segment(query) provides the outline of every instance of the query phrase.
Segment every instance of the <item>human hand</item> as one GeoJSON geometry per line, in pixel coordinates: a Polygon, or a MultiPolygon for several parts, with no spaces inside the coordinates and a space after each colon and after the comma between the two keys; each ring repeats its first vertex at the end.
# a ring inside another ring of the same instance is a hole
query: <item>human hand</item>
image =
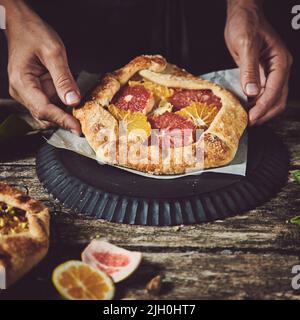
{"type": "Polygon", "coordinates": [[[8,42],[8,61],[9,91],[11,96],[26,107],[31,112],[32,116],[38,120],[44,128],[56,125],[66,128],[77,134],[81,134],[81,128],[79,123],[75,118],[58,107],[53,103],[56,93],[65,105],[74,106],[80,102],[80,92],[69,69],[66,52],[62,41],[52,28],[40,19],[31,9],[27,7],[23,1],[11,1],[6,4],[7,20],[7,27],[6,34],[8,42]]]}
{"type": "Polygon", "coordinates": [[[249,121],[250,125],[260,125],[280,113],[285,109],[288,92],[288,83],[290,70],[292,63],[292,57],[277,33],[272,28],[263,16],[261,5],[259,0],[228,0],[227,20],[225,30],[225,41],[232,56],[240,69],[240,75],[241,83],[244,93],[249,97],[255,97],[255,103],[249,112],[249,121]]]}

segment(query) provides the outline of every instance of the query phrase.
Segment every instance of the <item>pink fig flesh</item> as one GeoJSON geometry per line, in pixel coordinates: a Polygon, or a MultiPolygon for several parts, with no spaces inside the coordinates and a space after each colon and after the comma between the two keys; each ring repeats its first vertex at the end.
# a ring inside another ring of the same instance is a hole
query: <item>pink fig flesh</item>
{"type": "Polygon", "coordinates": [[[141,261],[142,255],[140,252],[135,252],[124,249],[116,246],[106,241],[100,240],[93,240],[85,249],[82,253],[82,261],[97,269],[99,269],[109,274],[115,283],[119,282],[125,279],[131,275],[138,267],[141,261]]]}

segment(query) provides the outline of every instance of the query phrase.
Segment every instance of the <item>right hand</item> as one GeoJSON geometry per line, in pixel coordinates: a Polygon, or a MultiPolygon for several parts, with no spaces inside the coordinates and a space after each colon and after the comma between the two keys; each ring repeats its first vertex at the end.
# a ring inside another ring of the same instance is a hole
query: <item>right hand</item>
{"type": "Polygon", "coordinates": [[[65,105],[74,106],[80,102],[80,92],[69,69],[66,52],[62,41],[52,28],[44,22],[30,9],[21,1],[11,1],[15,3],[6,7],[7,17],[7,28],[6,32],[8,43],[8,62],[9,92],[11,96],[26,107],[31,113],[33,117],[39,121],[43,128],[58,125],[67,129],[79,135],[81,134],[81,128],[79,122],[75,118],[58,107],[52,101],[56,94],[65,105]]]}
{"type": "Polygon", "coordinates": [[[225,37],[226,43],[230,52],[240,69],[241,84],[245,94],[249,97],[255,98],[255,103],[249,112],[249,125],[260,125],[265,122],[284,111],[287,101],[289,76],[293,58],[279,36],[264,17],[261,4],[262,1],[254,0],[228,0],[228,12],[225,33],[225,37]]]}

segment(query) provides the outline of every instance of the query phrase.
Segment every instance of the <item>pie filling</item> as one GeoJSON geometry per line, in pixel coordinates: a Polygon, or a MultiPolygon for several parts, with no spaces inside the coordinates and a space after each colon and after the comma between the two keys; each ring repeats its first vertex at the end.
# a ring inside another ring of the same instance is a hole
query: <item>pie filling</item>
{"type": "Polygon", "coordinates": [[[15,234],[27,231],[29,226],[28,224],[28,220],[26,216],[26,211],[22,209],[14,207],[9,205],[4,202],[0,202],[0,235],[8,235],[15,234]]]}
{"type": "Polygon", "coordinates": [[[141,80],[129,81],[129,83],[123,87],[113,99],[111,104],[109,110],[118,121],[122,120],[126,123],[127,131],[134,129],[143,129],[145,132],[145,140],[152,145],[157,143],[161,146],[167,145],[171,147],[179,147],[189,145],[196,141],[204,130],[208,128],[218,113],[222,106],[221,99],[214,94],[211,89],[192,90],[188,89],[170,88],[163,86],[142,78],[141,80]]]}

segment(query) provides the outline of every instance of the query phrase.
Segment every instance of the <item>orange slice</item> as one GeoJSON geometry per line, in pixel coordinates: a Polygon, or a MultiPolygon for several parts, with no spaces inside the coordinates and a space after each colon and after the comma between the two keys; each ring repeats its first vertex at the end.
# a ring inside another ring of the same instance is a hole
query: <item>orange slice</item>
{"type": "Polygon", "coordinates": [[[192,104],[184,108],[183,108],[176,112],[176,114],[178,114],[184,117],[190,118],[195,124],[198,128],[203,129],[207,129],[210,125],[219,111],[217,107],[205,104],[206,103],[193,102],[192,104]]]}
{"type": "Polygon", "coordinates": [[[133,112],[129,110],[124,110],[119,108],[114,105],[109,105],[108,109],[111,114],[119,121],[122,121],[122,125],[123,125],[125,130],[126,130],[127,135],[133,134],[134,135],[141,135],[145,137],[146,138],[150,136],[151,132],[151,126],[147,119],[147,117],[141,112],[133,112]]]}
{"type": "Polygon", "coordinates": [[[173,89],[167,87],[162,85],[160,85],[151,81],[143,79],[142,81],[129,81],[129,86],[142,85],[147,89],[151,91],[156,97],[162,99],[162,98],[166,99],[171,96],[173,95],[173,89]]]}
{"type": "Polygon", "coordinates": [[[71,260],[56,267],[52,275],[52,280],[54,285],[62,297],[69,300],[110,300],[114,297],[115,288],[112,279],[107,274],[100,270],[92,268],[87,264],[80,261],[71,260]]]}
{"type": "Polygon", "coordinates": [[[121,121],[126,117],[127,117],[127,114],[131,112],[123,109],[121,109],[119,108],[113,104],[109,105],[108,108],[109,112],[113,115],[116,120],[121,121]]]}

